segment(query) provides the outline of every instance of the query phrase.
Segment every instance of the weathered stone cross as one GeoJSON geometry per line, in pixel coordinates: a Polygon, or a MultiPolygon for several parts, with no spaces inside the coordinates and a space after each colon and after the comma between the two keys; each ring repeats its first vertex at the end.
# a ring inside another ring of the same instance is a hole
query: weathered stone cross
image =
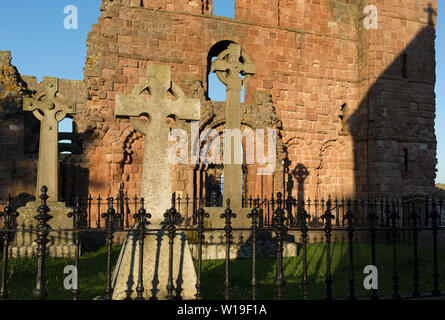
{"type": "MultiPolygon", "coordinates": [[[[247,55],[242,50],[240,45],[232,42],[213,62],[211,71],[215,72],[218,78],[226,87],[226,120],[225,129],[241,129],[241,117],[240,112],[241,104],[240,99],[242,86],[245,85],[249,78],[255,74],[256,68],[247,55]]],[[[242,208],[242,165],[234,163],[234,157],[235,153],[234,147],[235,143],[231,142],[231,164],[224,164],[224,177],[223,204],[230,198],[232,208],[242,208]]]]}
{"type": "Polygon", "coordinates": [[[42,81],[43,89],[30,98],[25,98],[23,104],[23,111],[32,111],[35,117],[41,122],[40,133],[37,180],[36,193],[36,198],[40,193],[40,188],[47,185],[48,189],[49,202],[58,202],[58,122],[62,121],[68,114],[75,114],[75,102],[66,99],[59,94],[59,82],[58,78],[46,77],[42,81]]]}
{"type": "MultiPolygon", "coordinates": [[[[129,117],[133,126],[145,136],[145,145],[141,195],[145,201],[145,208],[152,216],[150,222],[152,226],[158,227],[164,219],[163,215],[171,206],[172,183],[171,166],[169,162],[170,134],[170,129],[166,122],[168,116],[173,116],[177,119],[187,120],[200,120],[200,100],[186,98],[182,90],[171,81],[171,71],[169,66],[151,65],[148,69],[147,78],[134,88],[133,93],[124,93],[116,95],[116,102],[115,117],[129,117]],[[149,91],[150,95],[149,100],[140,95],[145,89],[149,91]],[[149,123],[144,123],[138,118],[142,116],[149,116],[149,123]],[[169,99],[168,92],[172,94],[173,100],[169,99]]],[[[142,277],[145,288],[144,295],[146,299],[153,298],[164,299],[167,293],[166,286],[169,280],[169,243],[161,233],[155,235],[149,232],[145,239],[142,277]]],[[[118,300],[136,296],[135,284],[133,279],[138,279],[140,271],[135,260],[138,256],[139,248],[134,233],[130,232],[127,237],[122,247],[113,278],[114,285],[113,299],[118,300]]],[[[183,299],[193,299],[196,292],[196,274],[187,241],[183,234],[183,238],[177,236],[174,241],[174,258],[172,263],[174,276],[178,275],[182,290],[181,295],[183,299]]]]}
{"type": "Polygon", "coordinates": [[[145,136],[145,145],[141,195],[145,200],[147,212],[152,214],[151,224],[158,224],[162,221],[165,210],[171,207],[172,182],[171,173],[171,165],[168,158],[170,145],[169,139],[170,129],[166,122],[167,117],[172,116],[176,119],[189,120],[200,120],[200,100],[186,98],[182,90],[171,81],[171,71],[170,66],[150,65],[147,74],[147,79],[143,81],[133,89],[132,93],[122,93],[116,95],[116,102],[115,117],[129,117],[133,126],[145,136]],[[138,117],[147,115],[150,123],[143,123],[138,117]],[[151,94],[149,99],[144,98],[141,94],[146,89],[151,94]],[[175,99],[169,99],[167,95],[169,91],[175,99]]]}

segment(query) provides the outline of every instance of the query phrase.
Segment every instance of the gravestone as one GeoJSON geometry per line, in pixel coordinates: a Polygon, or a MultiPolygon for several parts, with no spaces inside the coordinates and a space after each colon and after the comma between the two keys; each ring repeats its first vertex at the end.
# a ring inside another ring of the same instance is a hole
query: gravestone
{"type": "MultiPolygon", "coordinates": [[[[173,116],[177,119],[190,120],[200,120],[200,100],[186,98],[181,88],[171,81],[171,70],[169,66],[150,65],[147,74],[147,78],[134,88],[132,93],[122,93],[116,95],[116,103],[115,116],[129,118],[133,126],[145,136],[145,145],[141,196],[145,201],[145,209],[153,216],[150,220],[152,229],[161,228],[161,223],[164,219],[163,215],[171,206],[172,185],[171,166],[169,159],[170,140],[169,142],[170,129],[166,121],[167,117],[173,116]],[[145,123],[139,119],[141,115],[149,118],[149,122],[145,123]],[[151,96],[147,98],[140,95],[147,89],[151,96]],[[168,94],[172,95],[173,99],[168,98],[168,94]]],[[[144,295],[146,299],[156,298],[165,299],[167,292],[166,288],[168,276],[169,251],[168,238],[163,232],[156,233],[150,232],[145,239],[144,252],[143,282],[145,288],[144,295]]],[[[136,280],[139,274],[138,263],[138,246],[135,232],[130,232],[124,242],[113,277],[113,299],[117,300],[136,297],[136,280]]],[[[188,243],[184,234],[177,234],[174,244],[173,269],[177,292],[183,299],[193,299],[196,292],[196,275],[188,243]]]]}
{"type": "MultiPolygon", "coordinates": [[[[66,216],[72,209],[66,207],[65,203],[59,201],[58,194],[58,123],[64,119],[67,115],[75,113],[75,103],[62,97],[59,92],[59,79],[51,77],[45,77],[41,83],[42,89],[31,97],[24,98],[23,106],[23,110],[33,112],[34,116],[41,122],[40,131],[38,165],[36,190],[35,197],[38,199],[41,192],[40,189],[45,185],[48,189],[48,205],[51,210],[52,219],[50,225],[56,231],[49,234],[50,243],[48,248],[50,256],[73,256],[75,247],[72,243],[72,233],[63,232],[63,234],[57,229],[71,229],[74,221],[66,216]]],[[[10,254],[13,256],[29,256],[35,253],[36,245],[34,242],[34,236],[25,232],[17,232],[14,243],[10,248],[10,254]]],[[[20,213],[17,221],[18,228],[32,228],[38,223],[34,218],[41,203],[39,200],[27,202],[27,205],[16,210],[20,213]]]]}
{"type": "MultiPolygon", "coordinates": [[[[251,76],[255,75],[255,66],[250,59],[238,44],[232,42],[226,50],[222,51],[212,65],[212,71],[215,72],[218,78],[226,87],[226,101],[225,108],[226,118],[225,129],[233,130],[236,129],[241,130],[241,117],[240,113],[241,105],[241,90],[251,76]]],[[[235,143],[231,142],[231,150],[224,150],[225,153],[230,151],[231,159],[230,163],[224,163],[223,205],[227,203],[227,199],[230,199],[230,204],[233,212],[237,214],[236,218],[232,220],[232,226],[241,228],[250,227],[251,223],[247,217],[247,215],[252,209],[242,208],[242,164],[235,163],[235,143]]],[[[224,228],[224,221],[220,218],[220,214],[224,212],[224,208],[220,208],[210,207],[205,210],[211,215],[208,224],[210,228],[224,228]]]]}

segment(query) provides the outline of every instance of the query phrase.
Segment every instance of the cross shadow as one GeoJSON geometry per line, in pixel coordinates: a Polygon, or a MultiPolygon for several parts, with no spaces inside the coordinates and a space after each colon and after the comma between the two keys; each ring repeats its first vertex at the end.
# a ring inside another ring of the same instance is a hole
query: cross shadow
{"type": "Polygon", "coordinates": [[[292,172],[292,176],[296,179],[297,183],[297,203],[299,207],[304,200],[305,202],[305,196],[304,183],[310,174],[308,168],[301,163],[298,163],[292,172]]]}

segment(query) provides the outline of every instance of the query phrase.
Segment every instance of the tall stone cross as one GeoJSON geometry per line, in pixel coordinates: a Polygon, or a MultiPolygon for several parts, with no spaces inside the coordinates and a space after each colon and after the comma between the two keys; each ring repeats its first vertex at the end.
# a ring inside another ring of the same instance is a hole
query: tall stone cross
{"type": "MultiPolygon", "coordinates": [[[[255,74],[256,68],[250,59],[237,43],[231,43],[213,62],[211,71],[215,72],[218,78],[226,87],[226,105],[225,109],[226,115],[226,120],[225,129],[241,129],[241,117],[240,113],[241,103],[240,99],[242,86],[245,85],[249,78],[255,74]]],[[[234,144],[232,141],[231,146],[231,155],[232,157],[231,164],[224,164],[224,179],[223,196],[225,205],[227,199],[231,199],[231,206],[234,208],[242,208],[242,165],[234,163],[234,144]]]]}
{"type": "Polygon", "coordinates": [[[200,100],[186,98],[181,88],[171,81],[171,71],[170,66],[150,65],[147,74],[147,78],[134,88],[131,93],[121,93],[116,95],[115,117],[129,118],[135,129],[145,136],[145,145],[141,195],[145,201],[147,211],[152,214],[151,224],[159,224],[164,220],[163,215],[166,210],[171,207],[172,181],[171,172],[171,165],[169,161],[169,152],[170,144],[169,139],[170,129],[166,122],[167,117],[172,116],[176,119],[189,120],[200,120],[200,100]],[[151,96],[147,99],[140,95],[147,89],[151,96]],[[149,118],[149,122],[145,123],[140,120],[141,115],[149,118]],[[169,99],[168,92],[172,93],[173,99],[169,99]]]}
{"type": "Polygon", "coordinates": [[[58,202],[58,122],[62,121],[68,114],[75,114],[75,103],[63,97],[58,93],[59,89],[59,79],[51,77],[44,77],[42,84],[43,88],[30,98],[25,98],[23,104],[23,111],[32,111],[34,115],[41,123],[40,132],[37,179],[36,192],[36,198],[40,193],[41,186],[48,186],[48,191],[49,201],[54,202],[58,202]]]}

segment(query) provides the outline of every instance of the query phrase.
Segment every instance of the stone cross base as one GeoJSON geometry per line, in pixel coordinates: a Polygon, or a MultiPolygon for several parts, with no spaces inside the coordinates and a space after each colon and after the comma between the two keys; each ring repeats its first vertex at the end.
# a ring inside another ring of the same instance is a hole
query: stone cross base
{"type": "MultiPolygon", "coordinates": [[[[226,210],[226,208],[218,207],[206,207],[204,209],[206,213],[209,213],[210,217],[205,222],[205,228],[225,228],[225,219],[221,219],[220,215],[226,210]]],[[[232,212],[237,216],[231,220],[231,224],[232,228],[251,228],[251,219],[247,218],[247,214],[251,213],[252,209],[248,208],[231,208],[232,212]]]]}
{"type": "MultiPolygon", "coordinates": [[[[143,270],[143,285],[145,290],[143,295],[145,299],[155,299],[166,300],[169,269],[169,239],[165,233],[160,232],[156,234],[152,232],[147,234],[144,241],[143,270]]],[[[137,288],[139,272],[139,246],[137,242],[135,232],[130,232],[127,236],[120,253],[118,261],[114,271],[113,280],[113,300],[135,299],[137,295],[136,288],[137,288]]],[[[173,283],[175,288],[174,295],[186,300],[190,300],[195,299],[197,277],[189,247],[186,237],[184,233],[180,233],[175,237],[173,259],[173,283]]]]}
{"type": "MultiPolygon", "coordinates": [[[[207,244],[203,244],[202,253],[202,260],[222,260],[226,258],[226,249],[225,244],[220,244],[211,243],[207,244]]],[[[252,259],[252,242],[248,242],[243,244],[237,243],[231,245],[230,256],[230,260],[239,259],[252,259]]],[[[276,256],[276,241],[261,241],[257,241],[257,248],[256,246],[257,253],[255,257],[265,259],[274,259],[276,256]]],[[[295,257],[300,254],[302,245],[299,243],[285,243],[283,250],[283,257],[295,257]]],[[[190,248],[194,259],[198,259],[198,244],[190,244],[190,248]]]]}
{"type": "MultiPolygon", "coordinates": [[[[75,247],[73,243],[73,232],[59,231],[62,229],[73,229],[73,222],[72,218],[68,218],[67,214],[73,210],[61,202],[48,202],[47,204],[51,211],[48,213],[53,217],[48,223],[54,231],[50,232],[48,236],[50,241],[47,245],[48,253],[50,257],[74,257],[75,251],[75,247]]],[[[11,257],[28,257],[35,256],[37,246],[34,240],[36,240],[36,230],[37,220],[33,218],[38,214],[37,210],[40,205],[40,201],[30,202],[24,207],[17,209],[19,216],[16,221],[19,231],[15,232],[14,238],[9,249],[9,253],[11,257]]]]}
{"type": "MultiPolygon", "coordinates": [[[[226,247],[225,231],[206,231],[204,234],[204,241],[202,251],[202,256],[203,260],[226,259],[226,247]]],[[[252,259],[252,238],[251,231],[242,231],[234,230],[232,233],[232,239],[230,249],[230,259],[252,259]]],[[[257,235],[256,258],[276,258],[276,249],[275,232],[271,231],[258,231],[257,235]]],[[[284,257],[294,257],[299,255],[301,251],[301,241],[300,232],[286,235],[285,240],[283,253],[284,257]]],[[[194,259],[198,259],[198,244],[196,239],[190,242],[190,248],[194,259]]]]}
{"type": "MultiPolygon", "coordinates": [[[[55,244],[49,244],[48,250],[48,254],[50,257],[65,258],[74,258],[75,254],[75,249],[76,249],[75,245],[63,244],[59,245],[55,244]]],[[[28,258],[35,257],[37,253],[37,245],[13,245],[9,247],[9,257],[14,258],[28,258]]]]}

